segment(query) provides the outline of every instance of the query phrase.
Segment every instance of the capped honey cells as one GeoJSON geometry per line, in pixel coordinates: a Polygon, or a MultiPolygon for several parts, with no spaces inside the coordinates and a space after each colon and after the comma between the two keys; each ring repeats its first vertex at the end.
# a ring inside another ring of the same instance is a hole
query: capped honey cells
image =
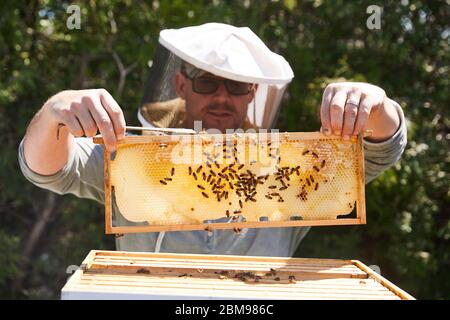
{"type": "MultiPolygon", "coordinates": [[[[247,135],[243,135],[228,141],[218,142],[208,138],[203,139],[200,145],[201,151],[195,159],[192,151],[182,149],[189,145],[176,140],[162,143],[147,143],[118,146],[118,151],[111,165],[111,184],[114,188],[115,201],[122,215],[128,220],[134,222],[146,222],[151,225],[202,223],[206,220],[228,218],[230,222],[237,222],[236,216],[244,218],[246,222],[263,221],[290,221],[292,217],[302,216],[302,220],[323,219],[334,219],[350,214],[355,207],[358,191],[357,180],[360,163],[354,151],[355,142],[344,142],[335,139],[311,140],[294,139],[290,138],[282,141],[259,141],[247,135]],[[186,154],[193,156],[189,159],[183,158],[186,154]]],[[[240,228],[233,228],[236,234],[240,233],[240,228]]]]}

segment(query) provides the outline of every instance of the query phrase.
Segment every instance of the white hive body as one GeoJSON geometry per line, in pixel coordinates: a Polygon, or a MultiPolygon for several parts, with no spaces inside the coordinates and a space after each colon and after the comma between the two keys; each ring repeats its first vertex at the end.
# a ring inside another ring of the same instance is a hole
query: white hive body
{"type": "Polygon", "coordinates": [[[140,299],[163,300],[230,299],[299,299],[386,300],[410,300],[415,298],[376,273],[358,260],[314,259],[296,258],[208,255],[100,251],[92,250],[79,268],[62,289],[61,298],[65,300],[92,299],[140,299]]]}

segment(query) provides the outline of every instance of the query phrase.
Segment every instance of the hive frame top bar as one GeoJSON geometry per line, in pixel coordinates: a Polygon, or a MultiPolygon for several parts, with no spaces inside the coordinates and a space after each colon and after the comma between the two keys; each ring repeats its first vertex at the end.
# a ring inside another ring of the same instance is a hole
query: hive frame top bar
{"type": "MultiPolygon", "coordinates": [[[[304,220],[244,222],[220,223],[181,224],[132,226],[113,226],[112,219],[112,203],[114,188],[111,184],[111,166],[110,164],[111,154],[105,150],[104,155],[105,167],[104,165],[105,183],[105,230],[107,234],[112,234],[121,235],[127,233],[171,231],[205,230],[210,231],[216,229],[256,228],[277,227],[347,225],[362,224],[366,224],[365,203],[364,176],[364,159],[362,143],[363,136],[368,136],[371,132],[366,132],[356,137],[351,137],[351,142],[356,143],[357,147],[357,157],[359,164],[358,184],[356,207],[356,218],[343,218],[323,220],[304,220]]],[[[156,135],[134,136],[127,136],[118,142],[118,146],[142,144],[159,142],[164,143],[178,141],[181,139],[204,139],[213,141],[219,137],[225,138],[225,140],[235,137],[266,135],[268,141],[272,135],[279,135],[279,141],[288,140],[341,140],[344,142],[340,136],[327,136],[319,132],[264,132],[262,133],[207,134],[203,133],[192,135],[193,134],[181,135],[156,135]]],[[[93,137],[94,143],[103,144],[103,140],[101,136],[93,137]]]]}
{"type": "MultiPolygon", "coordinates": [[[[122,139],[118,141],[118,144],[136,143],[161,142],[166,142],[173,141],[174,138],[178,139],[186,137],[193,138],[201,138],[201,137],[214,139],[214,137],[223,136],[227,139],[234,137],[239,137],[245,134],[255,135],[264,134],[269,136],[274,135],[280,135],[281,137],[288,138],[303,139],[307,140],[312,139],[341,140],[342,137],[334,135],[327,136],[320,132],[278,132],[266,131],[268,132],[244,133],[239,132],[230,134],[215,134],[199,133],[195,134],[187,133],[178,133],[175,135],[160,135],[156,134],[152,135],[136,136],[126,136],[122,139]]],[[[101,135],[98,135],[93,138],[93,142],[97,144],[105,144],[101,135]]],[[[372,135],[372,131],[368,130],[363,132],[360,136],[367,137],[372,135]]],[[[351,136],[350,141],[355,141],[359,138],[356,136],[351,136]]]]}

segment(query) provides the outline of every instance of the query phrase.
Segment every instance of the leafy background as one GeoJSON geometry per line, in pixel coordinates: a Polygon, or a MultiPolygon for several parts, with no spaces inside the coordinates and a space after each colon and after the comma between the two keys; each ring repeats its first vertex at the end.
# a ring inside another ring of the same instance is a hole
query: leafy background
{"type": "Polygon", "coordinates": [[[105,88],[113,95],[125,111],[127,123],[138,125],[136,114],[160,30],[216,21],[249,27],[263,39],[271,49],[283,55],[290,63],[296,75],[286,95],[278,126],[281,130],[296,131],[318,130],[319,125],[318,112],[322,91],[327,83],[338,80],[366,81],[380,86],[403,107],[408,120],[409,143],[402,160],[369,185],[366,189],[368,221],[366,226],[314,227],[297,250],[296,257],[353,258],[381,267],[382,275],[419,299],[450,299],[450,271],[449,168],[449,59],[450,11],[449,1],[319,1],[258,1],[254,0],[236,1],[114,1],[16,1],[0,1],[0,126],[0,298],[39,299],[57,299],[68,276],[66,269],[71,265],[79,265],[90,249],[114,249],[113,237],[104,235],[103,208],[95,203],[70,196],[59,196],[34,187],[21,175],[17,160],[17,148],[32,117],[48,97],[64,89],[105,88]],[[69,30],[66,25],[67,6],[75,3],[81,7],[81,30],[69,30]],[[368,30],[366,7],[374,4],[382,7],[381,30],[368,30]]]}

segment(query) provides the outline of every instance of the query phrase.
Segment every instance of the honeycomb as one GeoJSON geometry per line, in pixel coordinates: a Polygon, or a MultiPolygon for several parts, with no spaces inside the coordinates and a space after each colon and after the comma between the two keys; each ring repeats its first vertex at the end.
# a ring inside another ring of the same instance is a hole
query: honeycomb
{"type": "Polygon", "coordinates": [[[243,218],[246,222],[267,220],[271,221],[335,219],[339,216],[351,214],[357,200],[360,162],[357,151],[362,147],[356,138],[349,141],[317,134],[298,133],[272,134],[246,134],[173,136],[148,137],[142,142],[135,137],[118,145],[114,160],[110,160],[110,177],[117,206],[124,217],[131,222],[147,222],[151,225],[194,224],[225,217],[236,220],[243,218]]]}

